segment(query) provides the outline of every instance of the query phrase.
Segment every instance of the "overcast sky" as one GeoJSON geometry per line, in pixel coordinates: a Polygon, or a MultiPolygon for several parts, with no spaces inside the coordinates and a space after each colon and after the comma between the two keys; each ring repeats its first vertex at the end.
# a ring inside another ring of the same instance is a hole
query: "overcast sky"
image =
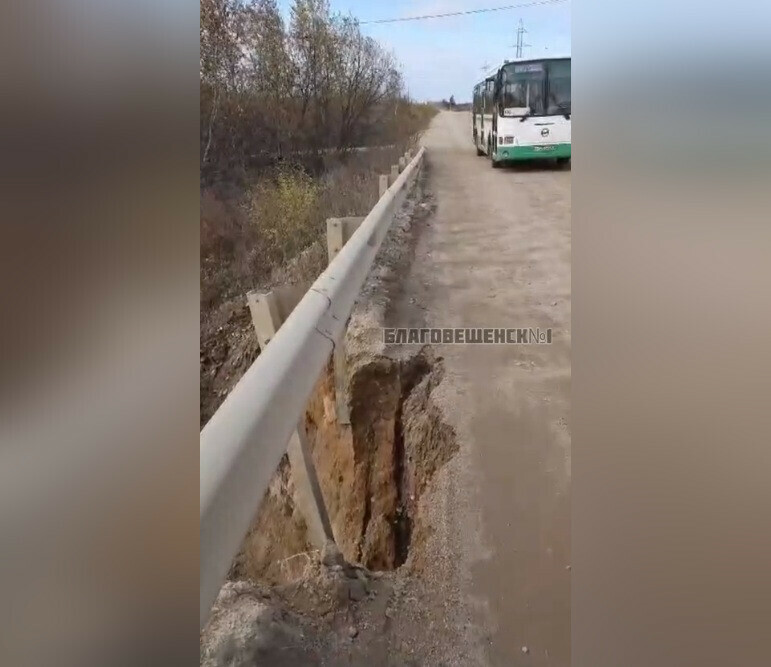
{"type": "MultiPolygon", "coordinates": [[[[537,6],[465,16],[388,24],[362,25],[361,30],[392,50],[401,64],[410,95],[416,100],[437,100],[454,95],[458,102],[469,101],[473,85],[483,77],[482,65],[494,66],[515,55],[516,31],[520,17],[528,31],[525,42],[533,46],[524,50],[524,56],[534,57],[571,54],[571,4],[569,0],[557,4],[537,6]]],[[[421,15],[523,4],[528,0],[408,0],[330,0],[332,10],[356,16],[360,21],[421,15]]],[[[279,4],[287,13],[292,0],[279,0],[279,4]]]]}

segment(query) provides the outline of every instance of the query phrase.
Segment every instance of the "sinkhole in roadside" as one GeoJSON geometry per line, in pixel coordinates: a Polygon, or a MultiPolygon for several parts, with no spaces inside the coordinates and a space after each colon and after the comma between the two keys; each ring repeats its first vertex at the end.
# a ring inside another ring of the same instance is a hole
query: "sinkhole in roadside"
{"type": "Polygon", "coordinates": [[[314,452],[314,458],[338,545],[348,560],[359,563],[372,570],[390,570],[398,568],[407,561],[412,546],[425,526],[418,519],[419,501],[437,470],[448,461],[458,448],[454,431],[444,420],[441,410],[433,401],[432,394],[444,375],[443,361],[428,346],[405,359],[394,359],[384,355],[372,356],[352,370],[349,379],[350,426],[341,427],[330,416],[330,404],[334,405],[334,382],[330,371],[315,393],[307,414],[306,426],[314,452]]]}

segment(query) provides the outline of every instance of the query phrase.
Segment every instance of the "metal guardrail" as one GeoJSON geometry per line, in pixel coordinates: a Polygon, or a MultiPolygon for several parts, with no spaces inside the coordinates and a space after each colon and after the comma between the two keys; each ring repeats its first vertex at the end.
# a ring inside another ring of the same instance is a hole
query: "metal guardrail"
{"type": "MultiPolygon", "coordinates": [[[[323,154],[327,155],[331,154],[367,152],[377,150],[384,150],[396,148],[395,144],[387,145],[360,146],[346,147],[334,147],[324,148],[317,150],[295,150],[282,153],[279,155],[289,156],[323,154]]],[[[277,153],[264,152],[250,155],[253,158],[271,156],[277,153]]]]}
{"type": "Polygon", "coordinates": [[[273,338],[231,392],[200,433],[200,626],[205,624],[220,588],[249,528],[271,478],[287,448],[287,443],[305,409],[313,389],[337,342],[341,340],[356,299],[397,210],[406,196],[409,185],[419,170],[425,151],[422,147],[381,197],[353,235],[297,305],[273,338]]]}

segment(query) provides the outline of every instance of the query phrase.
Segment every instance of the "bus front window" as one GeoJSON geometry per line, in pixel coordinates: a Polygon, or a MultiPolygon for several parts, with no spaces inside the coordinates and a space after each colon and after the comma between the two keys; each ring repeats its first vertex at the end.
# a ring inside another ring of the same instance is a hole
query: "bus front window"
{"type": "Polygon", "coordinates": [[[530,115],[539,116],[545,113],[544,97],[545,71],[543,63],[529,63],[525,64],[513,64],[504,68],[502,74],[501,101],[503,115],[530,115]]]}
{"type": "Polygon", "coordinates": [[[571,62],[568,60],[559,60],[549,63],[548,92],[547,114],[551,115],[571,113],[571,62]]]}

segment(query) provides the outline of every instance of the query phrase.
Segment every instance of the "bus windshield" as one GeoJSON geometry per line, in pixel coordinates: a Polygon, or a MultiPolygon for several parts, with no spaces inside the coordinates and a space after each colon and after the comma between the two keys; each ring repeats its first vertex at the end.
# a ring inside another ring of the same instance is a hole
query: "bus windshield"
{"type": "Polygon", "coordinates": [[[548,74],[547,111],[547,115],[553,115],[562,113],[567,114],[571,113],[571,60],[558,60],[547,63],[548,69],[548,74]]]}
{"type": "Polygon", "coordinates": [[[556,60],[552,61],[521,63],[511,63],[502,69],[500,96],[501,114],[507,116],[521,116],[525,115],[538,116],[567,114],[571,113],[570,60],[556,60]]]}

